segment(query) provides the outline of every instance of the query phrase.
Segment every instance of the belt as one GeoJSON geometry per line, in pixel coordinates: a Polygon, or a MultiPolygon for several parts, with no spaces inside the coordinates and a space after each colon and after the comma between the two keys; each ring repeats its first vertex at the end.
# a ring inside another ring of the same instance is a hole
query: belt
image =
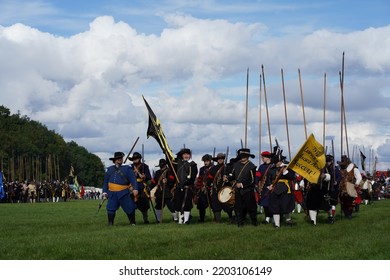
{"type": "Polygon", "coordinates": [[[122,191],[129,188],[129,186],[127,185],[123,185],[112,183],[108,183],[108,188],[110,191],[117,192],[122,191]]]}

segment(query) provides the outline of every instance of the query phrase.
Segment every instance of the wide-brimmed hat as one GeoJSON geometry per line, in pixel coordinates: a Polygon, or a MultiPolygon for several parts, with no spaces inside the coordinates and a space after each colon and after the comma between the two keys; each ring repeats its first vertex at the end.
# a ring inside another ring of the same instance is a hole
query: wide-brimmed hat
{"type": "Polygon", "coordinates": [[[109,158],[109,160],[114,161],[120,158],[123,158],[124,157],[124,153],[122,152],[115,152],[113,157],[109,158]]]}
{"type": "Polygon", "coordinates": [[[334,160],[334,156],[329,154],[327,155],[326,156],[326,162],[330,162],[334,160]]]}
{"type": "Polygon", "coordinates": [[[191,155],[192,154],[190,149],[186,148],[184,148],[180,150],[177,154],[178,157],[182,157],[183,154],[187,154],[186,153],[191,155]]]}
{"type": "Polygon", "coordinates": [[[138,152],[134,152],[132,157],[128,156],[130,157],[128,158],[131,162],[132,161],[135,159],[141,159],[142,157],[142,155],[138,152]]]}
{"type": "Polygon", "coordinates": [[[225,159],[226,157],[227,156],[223,153],[218,153],[217,156],[212,158],[213,161],[216,161],[220,159],[225,159]]]}
{"type": "Polygon", "coordinates": [[[239,149],[237,152],[237,158],[248,157],[255,158],[255,155],[254,155],[250,153],[250,149],[246,148],[241,148],[243,149],[239,149]]]}
{"type": "Polygon", "coordinates": [[[201,160],[204,161],[211,161],[212,160],[212,156],[209,154],[205,154],[204,157],[203,155],[201,160]]]}
{"type": "Polygon", "coordinates": [[[351,161],[346,155],[342,155],[341,157],[341,161],[337,161],[337,164],[343,169],[345,169],[351,162],[351,161]]]}
{"type": "Polygon", "coordinates": [[[160,159],[158,165],[154,166],[156,167],[160,167],[160,168],[166,165],[167,163],[165,159],[160,159]]]}

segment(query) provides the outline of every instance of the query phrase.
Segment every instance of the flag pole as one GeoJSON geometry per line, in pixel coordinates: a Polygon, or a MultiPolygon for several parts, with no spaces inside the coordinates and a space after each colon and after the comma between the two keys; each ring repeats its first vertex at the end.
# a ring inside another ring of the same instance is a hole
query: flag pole
{"type": "Polygon", "coordinates": [[[290,140],[289,134],[288,123],[287,113],[286,100],[285,90],[284,79],[283,69],[281,69],[282,84],[282,88],[284,103],[285,121],[287,137],[288,147],[289,156],[289,160],[291,160],[290,140]]]}
{"type": "Polygon", "coordinates": [[[267,96],[266,92],[265,79],[264,71],[264,67],[262,64],[262,71],[263,81],[264,93],[266,109],[267,120],[268,128],[269,141],[270,147],[270,151],[272,151],[272,144],[271,135],[270,124],[268,108],[267,96]]]}
{"type": "Polygon", "coordinates": [[[304,101],[302,87],[302,83],[300,70],[298,67],[298,75],[300,87],[300,92],[302,107],[303,117],[304,125],[305,137],[307,140],[307,135],[306,120],[304,106],[304,101]]]}

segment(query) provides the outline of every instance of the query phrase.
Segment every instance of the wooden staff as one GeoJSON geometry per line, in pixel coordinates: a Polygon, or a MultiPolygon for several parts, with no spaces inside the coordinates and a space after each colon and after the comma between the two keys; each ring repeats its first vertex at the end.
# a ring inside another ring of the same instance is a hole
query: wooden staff
{"type": "Polygon", "coordinates": [[[305,137],[307,140],[307,135],[306,120],[304,106],[304,101],[302,87],[302,83],[300,70],[298,67],[298,74],[300,87],[300,91],[302,107],[303,116],[304,124],[305,137]]]}
{"type": "Polygon", "coordinates": [[[271,133],[270,124],[268,108],[267,96],[266,92],[265,79],[264,71],[264,67],[262,64],[262,72],[263,80],[264,94],[266,109],[267,121],[268,127],[268,131],[270,147],[270,151],[272,151],[272,146],[271,133]]]}
{"type": "Polygon", "coordinates": [[[324,73],[324,102],[323,119],[323,145],[325,148],[325,137],[326,131],[325,133],[326,129],[326,73],[324,73]]]}
{"type": "MultiPolygon", "coordinates": [[[[262,150],[261,142],[262,130],[261,122],[262,120],[261,112],[262,98],[262,82],[261,84],[262,77],[260,73],[259,90],[259,144],[259,154],[261,154],[262,150]]],[[[261,163],[261,157],[259,157],[259,166],[261,163]]]]}
{"type": "Polygon", "coordinates": [[[245,120],[245,135],[244,139],[245,143],[243,144],[245,144],[244,148],[247,148],[247,137],[248,119],[248,104],[249,104],[248,100],[248,96],[249,78],[249,66],[247,69],[246,90],[246,103],[245,120]]]}
{"type": "MultiPolygon", "coordinates": [[[[344,97],[344,91],[342,82],[343,80],[341,72],[340,75],[340,79],[341,97],[341,131],[341,138],[343,138],[343,127],[344,127],[346,143],[347,155],[349,159],[349,151],[348,138],[346,122],[346,117],[344,97]]],[[[342,139],[341,140],[342,142],[342,139]]]]}
{"type": "Polygon", "coordinates": [[[290,140],[289,135],[288,122],[287,113],[286,100],[285,91],[284,78],[283,69],[281,69],[282,84],[282,88],[284,103],[285,121],[286,126],[287,140],[288,144],[289,160],[291,160],[290,140]]]}

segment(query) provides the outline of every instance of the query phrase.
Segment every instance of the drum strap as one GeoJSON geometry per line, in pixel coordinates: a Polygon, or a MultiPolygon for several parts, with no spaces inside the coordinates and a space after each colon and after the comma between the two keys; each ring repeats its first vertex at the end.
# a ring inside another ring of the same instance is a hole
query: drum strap
{"type": "Polygon", "coordinates": [[[243,167],[240,172],[237,178],[237,182],[238,180],[241,176],[244,170],[249,163],[249,160],[243,167]]]}
{"type": "Polygon", "coordinates": [[[217,189],[218,179],[218,178],[220,175],[222,171],[222,169],[226,166],[222,165],[217,171],[214,178],[213,182],[213,186],[216,190],[217,189]]]}

